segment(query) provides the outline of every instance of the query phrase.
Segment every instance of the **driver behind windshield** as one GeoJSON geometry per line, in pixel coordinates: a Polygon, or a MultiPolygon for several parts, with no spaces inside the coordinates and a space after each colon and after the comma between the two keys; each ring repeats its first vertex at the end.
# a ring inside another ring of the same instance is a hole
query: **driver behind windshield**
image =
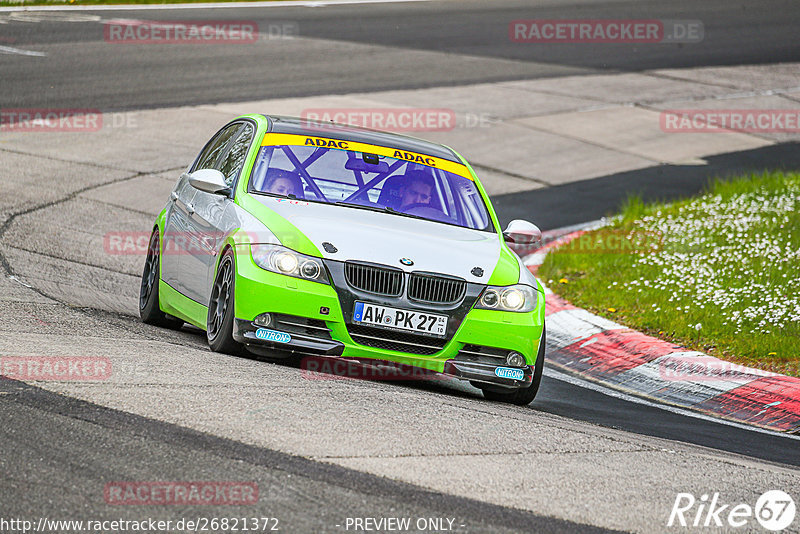
{"type": "Polygon", "coordinates": [[[264,192],[287,196],[292,195],[299,197],[302,190],[302,181],[299,175],[290,171],[279,169],[270,169],[267,177],[267,181],[264,192]]]}
{"type": "Polygon", "coordinates": [[[405,174],[406,181],[399,191],[401,200],[399,209],[402,211],[418,205],[429,205],[431,200],[434,184],[433,180],[430,175],[422,171],[411,171],[405,174]]]}

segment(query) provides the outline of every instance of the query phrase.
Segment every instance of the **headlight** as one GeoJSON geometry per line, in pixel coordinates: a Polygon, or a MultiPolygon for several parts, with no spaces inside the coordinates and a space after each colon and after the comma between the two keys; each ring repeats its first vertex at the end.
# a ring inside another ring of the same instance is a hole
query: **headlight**
{"type": "Polygon", "coordinates": [[[296,273],[298,264],[298,258],[293,252],[287,251],[280,251],[275,254],[273,264],[282,274],[287,274],[292,275],[296,273]]]}
{"type": "Polygon", "coordinates": [[[281,245],[251,245],[251,254],[254,261],[259,267],[272,272],[326,284],[330,283],[326,271],[320,258],[304,255],[282,246],[281,245]]]}
{"type": "Polygon", "coordinates": [[[525,295],[522,290],[515,288],[510,288],[503,291],[501,298],[501,306],[510,310],[519,310],[525,305],[525,295]]]}
{"type": "Polygon", "coordinates": [[[515,312],[529,312],[533,310],[538,306],[539,298],[539,292],[531,286],[520,284],[512,286],[487,286],[475,306],[475,308],[482,309],[490,309],[515,312]]]}

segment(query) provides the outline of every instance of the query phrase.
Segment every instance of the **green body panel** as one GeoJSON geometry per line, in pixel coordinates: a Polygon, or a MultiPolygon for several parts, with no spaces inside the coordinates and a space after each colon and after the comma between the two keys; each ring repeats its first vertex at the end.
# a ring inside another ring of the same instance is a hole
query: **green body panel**
{"type": "Polygon", "coordinates": [[[267,133],[268,122],[263,116],[252,114],[239,117],[237,119],[249,119],[255,121],[257,125],[255,140],[246,160],[236,187],[235,202],[262,222],[273,232],[283,245],[304,254],[319,256],[320,252],[316,246],[290,222],[265,206],[246,192],[251,172],[261,145],[261,141],[267,133]]]}
{"type": "Polygon", "coordinates": [[[466,343],[489,346],[510,350],[516,350],[524,355],[529,364],[534,364],[543,325],[543,305],[540,310],[535,310],[529,313],[520,313],[489,310],[471,310],[455,337],[466,343]],[[541,310],[541,321],[538,316],[541,310]]]}
{"type": "MultiPolygon", "coordinates": [[[[412,365],[441,372],[446,361],[453,358],[465,344],[483,345],[521,352],[530,366],[535,363],[544,324],[544,298],[540,284],[538,305],[532,312],[522,313],[474,309],[468,312],[459,329],[442,351],[430,356],[411,354],[357,345],[349,336],[337,294],[332,286],[270,272],[257,266],[250,255],[249,236],[233,231],[219,248],[217,262],[227,246],[235,250],[235,317],[250,321],[263,312],[281,313],[323,320],[331,330],[332,338],[345,344],[343,357],[370,358],[412,365]],[[322,306],[330,310],[328,315],[319,314],[322,306]]],[[[300,253],[321,257],[319,249],[290,222],[247,193],[247,183],[260,145],[258,141],[251,149],[236,186],[235,202],[266,225],[282,244],[300,253]]],[[[496,214],[483,187],[469,164],[459,155],[460,160],[469,170],[484,200],[501,244],[500,258],[487,283],[502,286],[515,284],[520,280],[519,262],[504,242],[496,214]]],[[[205,330],[208,308],[186,297],[159,279],[160,308],[165,312],[205,330]]],[[[256,140],[262,139],[267,130],[267,120],[258,114],[239,117],[254,120],[257,126],[256,140]]],[[[155,220],[162,238],[166,209],[155,220]]]]}
{"type": "Polygon", "coordinates": [[[332,286],[282,275],[263,270],[255,264],[247,251],[240,250],[237,254],[237,273],[235,287],[235,312],[238,319],[252,320],[259,314],[267,312],[290,314],[325,321],[334,339],[345,343],[344,357],[372,358],[419,366],[441,372],[446,360],[453,358],[464,344],[477,344],[518,351],[524,355],[530,365],[535,362],[544,321],[544,297],[540,297],[537,307],[533,312],[520,313],[473,309],[468,314],[453,338],[440,353],[430,356],[416,355],[368,347],[354,343],[348,334],[337,294],[332,286]],[[327,307],[330,311],[328,315],[320,315],[320,307],[327,307]]]}
{"type": "Polygon", "coordinates": [[[512,285],[519,282],[519,269],[518,264],[513,252],[509,249],[503,238],[499,220],[486,192],[476,174],[470,164],[457,152],[450,147],[446,147],[454,152],[464,166],[468,169],[473,180],[483,199],[491,219],[492,223],[498,234],[498,238],[501,243],[501,253],[497,264],[489,279],[488,284],[501,286],[512,285]]]}
{"type": "Polygon", "coordinates": [[[519,264],[512,251],[503,245],[497,264],[488,282],[489,285],[504,286],[512,285],[519,282],[520,276],[519,264]]]}
{"type": "Polygon", "coordinates": [[[237,318],[251,320],[261,313],[268,312],[276,312],[323,320],[343,321],[336,292],[332,286],[266,271],[257,266],[252,259],[248,247],[240,246],[237,252],[237,263],[235,287],[235,312],[237,318]],[[330,315],[324,316],[319,313],[319,309],[324,306],[330,308],[330,315]]]}
{"type": "Polygon", "coordinates": [[[318,248],[298,229],[286,219],[264,205],[250,195],[245,192],[241,199],[237,199],[237,203],[244,209],[253,215],[266,225],[275,235],[283,245],[296,251],[305,254],[319,257],[321,254],[318,248]]]}
{"type": "Polygon", "coordinates": [[[159,299],[161,311],[179,318],[199,328],[205,330],[207,326],[207,322],[208,308],[186,297],[161,280],[159,280],[159,299]]]}

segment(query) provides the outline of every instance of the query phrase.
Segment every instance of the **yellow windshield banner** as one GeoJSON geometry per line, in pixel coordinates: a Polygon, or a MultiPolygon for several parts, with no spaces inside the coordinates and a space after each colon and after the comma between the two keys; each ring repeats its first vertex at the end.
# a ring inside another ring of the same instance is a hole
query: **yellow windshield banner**
{"type": "Polygon", "coordinates": [[[269,133],[264,136],[262,146],[277,146],[281,145],[300,146],[308,146],[352,151],[391,157],[397,159],[417,163],[447,171],[472,180],[471,176],[467,168],[462,164],[423,154],[392,148],[345,140],[291,134],[269,133]]]}

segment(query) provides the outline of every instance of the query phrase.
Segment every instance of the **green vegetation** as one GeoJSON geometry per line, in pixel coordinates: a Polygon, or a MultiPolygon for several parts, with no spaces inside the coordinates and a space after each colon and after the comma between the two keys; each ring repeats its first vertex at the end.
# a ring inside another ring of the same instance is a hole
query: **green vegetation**
{"type": "Polygon", "coordinates": [[[728,181],[715,181],[703,196],[674,203],[645,205],[639,198],[630,198],[620,215],[612,219],[610,225],[587,234],[549,254],[539,272],[543,281],[571,302],[627,326],[726,360],[800,377],[800,174],[775,172],[728,181]]]}

